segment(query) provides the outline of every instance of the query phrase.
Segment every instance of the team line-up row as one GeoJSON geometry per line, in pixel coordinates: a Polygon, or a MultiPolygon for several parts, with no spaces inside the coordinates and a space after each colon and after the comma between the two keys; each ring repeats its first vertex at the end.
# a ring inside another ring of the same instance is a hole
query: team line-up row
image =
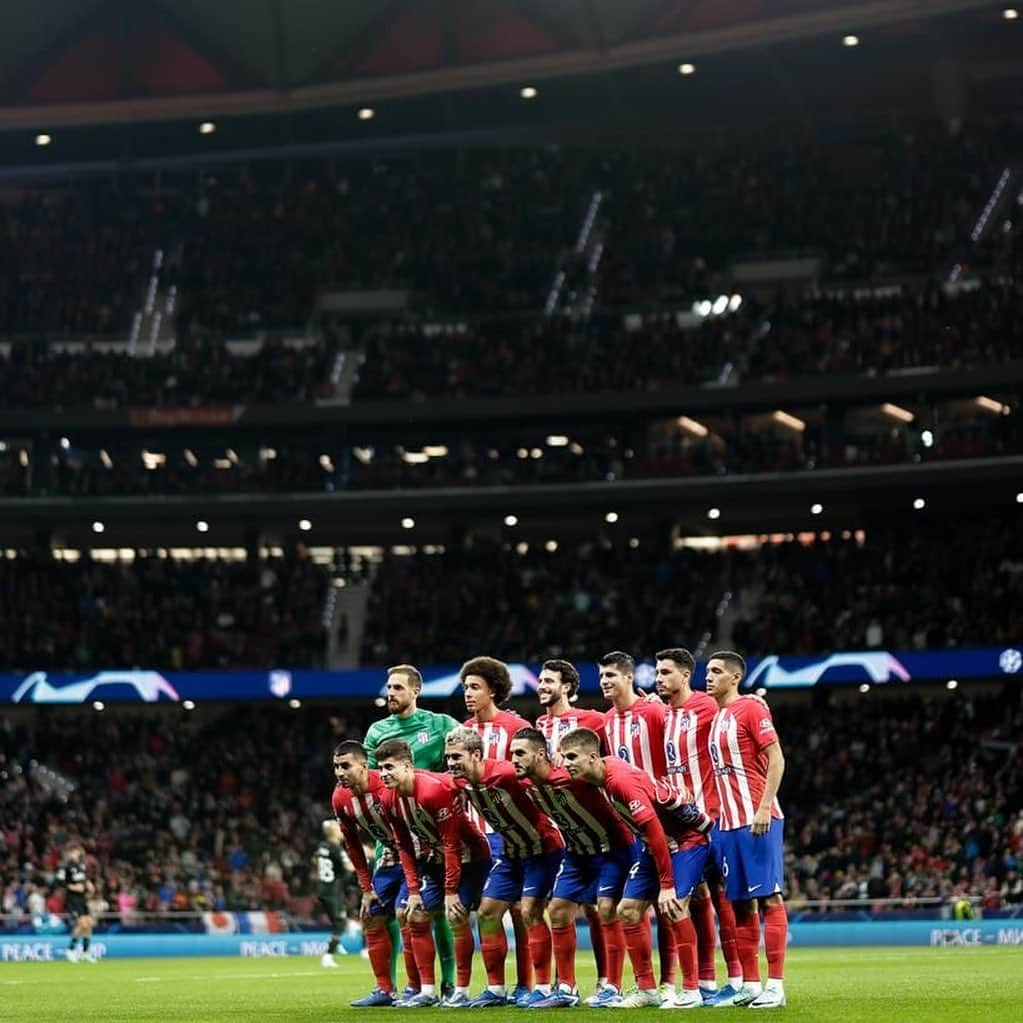
{"type": "Polygon", "coordinates": [[[769,707],[760,697],[739,694],[746,666],[740,654],[721,650],[706,661],[706,693],[692,688],[693,655],[673,647],[656,654],[656,696],[637,692],[633,657],[617,650],[600,658],[600,688],[610,707],[605,713],[574,708],[580,675],[567,660],[545,661],[536,690],[543,712],[534,725],[502,707],[512,690],[508,667],[490,656],[465,662],[460,673],[468,717],[464,723],[417,707],[423,678],[412,664],[389,668],[386,689],[389,716],[371,726],[363,743],[344,741],[334,751],[336,826],[362,890],[361,916],[376,988],[355,1006],[479,1008],[513,1003],[524,1008],[564,1008],[580,1004],[575,972],[577,915],[587,916],[600,980],[589,1005],[620,1008],[777,1007],[785,1004],[783,969],[788,924],[783,899],[783,817],[776,797],[785,763],[769,707]],[[476,910],[487,987],[474,998],[469,995],[474,943],[468,915],[476,910]],[[502,919],[510,910],[516,937],[517,984],[509,996],[505,976],[508,942],[502,919]],[[409,986],[399,996],[393,975],[399,933],[409,986]],[[654,979],[651,906],[658,922],[660,981],[654,979]],[[728,982],[717,986],[715,952],[719,932],[728,982]],[[761,910],[768,966],[766,985],[760,979],[761,910]],[[621,993],[626,953],[635,977],[634,991],[621,993]],[[362,843],[379,843],[372,874],[362,843]],[[437,985],[435,963],[439,952],[442,984],[437,985]]]}

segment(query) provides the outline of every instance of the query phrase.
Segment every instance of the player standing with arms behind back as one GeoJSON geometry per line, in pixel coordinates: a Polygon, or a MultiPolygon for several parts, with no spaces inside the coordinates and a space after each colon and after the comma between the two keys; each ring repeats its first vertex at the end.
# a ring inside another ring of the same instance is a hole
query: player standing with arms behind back
{"type": "MultiPolygon", "coordinates": [[[[529,722],[513,712],[500,709],[511,694],[512,681],[508,666],[503,662],[490,656],[478,656],[467,661],[460,670],[466,708],[471,715],[463,725],[479,734],[482,741],[484,758],[510,760],[511,737],[523,727],[529,727],[529,722]]],[[[530,929],[525,924],[520,906],[514,906],[510,912],[514,929],[517,983],[509,1001],[525,1003],[533,992],[534,968],[538,984],[549,985],[553,951],[549,927],[543,918],[530,929]]],[[[484,828],[494,859],[501,855],[501,839],[473,809],[471,816],[484,828]]]]}
{"type": "MultiPolygon", "coordinates": [[[[391,739],[402,739],[410,745],[415,768],[444,773],[444,739],[447,733],[458,726],[458,722],[449,715],[418,708],[418,700],[423,684],[422,674],[411,664],[400,664],[387,669],[386,697],[389,716],[374,723],[368,730],[364,741],[368,767],[375,770],[378,766],[375,750],[380,744],[391,739]]],[[[441,974],[441,995],[446,998],[454,990],[455,970],[454,941],[449,921],[441,914],[435,920],[434,933],[441,974]]],[[[405,953],[406,971],[410,978],[415,976],[416,968],[407,932],[401,942],[405,953]]],[[[399,922],[389,920],[387,925],[392,944],[392,958],[396,959],[399,942],[399,922]]]]}
{"type": "Polygon", "coordinates": [[[738,950],[744,974],[744,987],[737,995],[710,1004],[749,1004],[750,1008],[774,1008],[786,1005],[783,978],[787,933],[787,918],[783,897],[783,817],[776,797],[784,771],[784,758],[769,708],[760,697],[738,693],[746,668],[743,658],[732,650],[713,653],[706,664],[706,690],[720,708],[712,724],[709,742],[720,806],[720,820],[713,833],[712,848],[725,882],[725,895],[733,904],[736,917],[738,950]],[[759,963],[760,919],[758,906],[763,906],[768,973],[767,986],[761,989],[759,963]]]}
{"type": "Polygon", "coordinates": [[[74,843],[69,846],[66,859],[57,872],[56,882],[64,887],[66,895],[65,909],[71,934],[70,945],[66,955],[68,961],[94,963],[96,960],[89,950],[93,925],[93,920],[88,911],[87,896],[93,887],[87,876],[84,861],[84,850],[81,845],[74,843]],[[76,945],[79,939],[82,941],[82,953],[77,952],[76,945]]]}

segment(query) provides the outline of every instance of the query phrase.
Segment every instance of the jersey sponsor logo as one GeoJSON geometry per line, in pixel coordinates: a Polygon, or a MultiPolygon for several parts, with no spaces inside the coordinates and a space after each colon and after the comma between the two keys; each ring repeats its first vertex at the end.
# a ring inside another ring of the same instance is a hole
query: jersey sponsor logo
{"type": "Polygon", "coordinates": [[[675,762],[677,758],[677,749],[674,742],[670,741],[665,744],[665,750],[666,758],[671,762],[675,762]]]}
{"type": "Polygon", "coordinates": [[[442,807],[436,812],[435,817],[438,822],[443,821],[452,816],[452,809],[448,807],[442,807]]]}
{"type": "Polygon", "coordinates": [[[759,721],[759,731],[762,732],[768,731],[773,729],[773,724],[771,718],[764,717],[759,721]]]}
{"type": "Polygon", "coordinates": [[[630,761],[630,752],[627,746],[622,745],[618,747],[617,754],[619,758],[627,762],[630,761]]]}
{"type": "Polygon", "coordinates": [[[630,811],[635,812],[639,811],[642,807],[642,801],[638,800],[631,800],[628,805],[630,811]]]}

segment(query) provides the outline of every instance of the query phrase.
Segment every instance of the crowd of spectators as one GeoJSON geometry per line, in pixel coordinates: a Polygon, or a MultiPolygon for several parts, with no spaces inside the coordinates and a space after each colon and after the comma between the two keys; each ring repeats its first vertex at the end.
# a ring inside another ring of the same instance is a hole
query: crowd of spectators
{"type": "MultiPolygon", "coordinates": [[[[154,709],[144,715],[71,710],[0,721],[0,925],[16,926],[61,910],[63,894],[55,884],[55,871],[69,840],[85,840],[87,869],[97,889],[91,904],[123,927],[137,925],[143,913],[174,920],[169,914],[218,910],[284,910],[297,917],[314,915],[315,880],[310,861],[331,791],[330,750],[343,738],[360,737],[379,710],[348,703],[342,717],[328,706],[294,710],[240,706],[201,709],[183,719],[178,708],[154,709]],[[93,715],[88,739],[83,741],[82,713],[93,715]]],[[[882,900],[880,908],[901,911],[928,904],[932,914],[967,900],[975,912],[1020,911],[1023,898],[1019,861],[1023,853],[1023,779],[1015,746],[1023,728],[1023,708],[1017,688],[996,693],[963,689],[953,696],[915,693],[786,700],[773,708],[788,760],[781,798],[786,814],[788,901],[793,912],[818,899],[830,912],[853,910],[867,899],[882,900]]],[[[358,912],[358,892],[349,876],[345,892],[350,915],[358,912]]],[[[526,699],[515,708],[532,718],[540,708],[526,699]]],[[[464,712],[456,697],[448,708],[456,716],[464,712]]],[[[589,693],[582,702],[600,706],[599,696],[589,693]]]]}
{"type": "Polygon", "coordinates": [[[93,351],[74,353],[42,344],[12,345],[6,357],[0,352],[0,385],[7,408],[110,408],[171,406],[179,408],[233,404],[307,402],[332,394],[331,374],[336,354],[328,342],[293,344],[277,339],[266,339],[252,355],[233,355],[225,344],[208,336],[181,342],[168,352],[140,358],[124,353],[93,351]]]}
{"type": "Polygon", "coordinates": [[[642,391],[715,383],[784,379],[815,374],[874,374],[923,366],[948,369],[1002,362],[1023,356],[1023,289],[1009,282],[991,280],[975,288],[947,288],[934,281],[873,291],[779,293],[768,303],[748,297],[736,313],[707,317],[697,325],[680,326],[673,316],[647,316],[641,324],[608,314],[587,321],[510,319],[485,321],[446,331],[403,329],[371,337],[355,393],[357,399],[512,396],[525,401],[535,394],[642,391]]]}
{"type": "Polygon", "coordinates": [[[690,645],[725,642],[751,654],[794,653],[857,649],[936,649],[1016,643],[1019,639],[1016,610],[1023,601],[1023,540],[1016,520],[996,518],[970,523],[923,519],[881,524],[862,535],[836,532],[809,545],[796,540],[746,549],[703,550],[673,549],[634,537],[524,547],[478,538],[439,554],[386,555],[374,578],[363,645],[363,663],[383,665],[409,660],[455,663],[467,648],[496,651],[509,660],[531,662],[554,656],[591,661],[605,649],[625,647],[645,656],[664,644],[664,636],[685,637],[690,645]],[[721,620],[714,611],[728,594],[732,635],[720,636],[721,620]]]}
{"type": "Polygon", "coordinates": [[[0,670],[85,672],[112,666],[173,670],[205,668],[320,667],[325,654],[322,618],[328,582],[327,574],[300,545],[284,557],[236,562],[216,559],[182,560],[139,552],[133,561],[111,563],[92,560],[86,551],[76,562],[25,552],[14,558],[0,559],[0,670]]]}
{"type": "MultiPolygon", "coordinates": [[[[500,428],[477,431],[429,448],[433,455],[400,445],[338,446],[336,437],[324,438],[320,428],[292,434],[272,446],[211,431],[199,442],[166,435],[126,442],[123,435],[82,446],[77,438],[52,438],[49,449],[10,444],[0,452],[0,494],[7,496],[121,496],[281,492],[308,493],[448,487],[509,486],[785,472],[810,472],[821,469],[928,462],[1013,454],[1021,451],[1020,415],[994,414],[969,398],[954,415],[934,405],[916,404],[914,422],[904,423],[879,415],[877,403],[832,415],[816,406],[805,414],[803,431],[763,423],[764,416],[717,415],[710,419],[706,437],[687,432],[675,419],[633,423],[617,434],[587,426],[549,442],[546,431],[500,428]]],[[[1020,403],[1013,395],[1003,407],[1019,409],[1020,403]]]]}

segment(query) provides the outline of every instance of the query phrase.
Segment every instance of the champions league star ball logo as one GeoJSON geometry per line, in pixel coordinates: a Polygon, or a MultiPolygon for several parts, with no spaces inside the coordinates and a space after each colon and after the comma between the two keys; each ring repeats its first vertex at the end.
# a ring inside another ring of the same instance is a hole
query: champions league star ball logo
{"type": "Polygon", "coordinates": [[[1023,665],[1023,654],[1018,649],[1010,648],[1003,651],[999,658],[999,666],[1004,673],[1009,674],[1016,674],[1023,665]]]}
{"type": "Polygon", "coordinates": [[[174,701],[179,701],[179,695],[170,682],[157,672],[132,670],[124,671],[99,671],[88,678],[63,683],[59,680],[51,684],[46,672],[34,672],[25,679],[12,695],[12,702],[43,704],[65,703],[70,704],[83,703],[94,697],[101,696],[107,687],[125,687],[133,689],[142,702],[158,702],[162,697],[174,701]]]}

